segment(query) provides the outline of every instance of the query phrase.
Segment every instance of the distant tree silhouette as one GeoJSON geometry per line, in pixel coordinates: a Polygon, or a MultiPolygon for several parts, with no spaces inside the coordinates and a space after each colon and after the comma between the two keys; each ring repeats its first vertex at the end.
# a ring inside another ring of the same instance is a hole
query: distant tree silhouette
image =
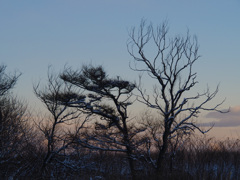
{"type": "Polygon", "coordinates": [[[16,84],[19,77],[20,77],[21,73],[16,73],[15,71],[15,73],[11,75],[12,74],[8,74],[4,71],[6,71],[6,67],[8,66],[4,65],[0,65],[0,96],[2,96],[9,92],[15,85],[16,84]]]}
{"type": "Polygon", "coordinates": [[[0,68],[0,170],[1,168],[0,174],[1,178],[4,178],[12,176],[14,170],[16,174],[22,168],[18,165],[22,162],[17,160],[21,156],[26,152],[22,150],[27,146],[28,140],[28,133],[30,129],[27,123],[27,119],[26,114],[27,105],[20,101],[15,97],[11,94],[11,91],[14,87],[21,73],[7,74],[5,65],[1,65],[0,68]]]}

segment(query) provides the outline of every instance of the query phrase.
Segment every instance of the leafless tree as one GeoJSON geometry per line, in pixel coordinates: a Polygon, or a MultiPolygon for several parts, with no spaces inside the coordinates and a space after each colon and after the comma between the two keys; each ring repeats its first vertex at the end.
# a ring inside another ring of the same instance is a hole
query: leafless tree
{"type": "Polygon", "coordinates": [[[22,73],[16,73],[16,72],[13,74],[8,74],[4,71],[6,71],[6,67],[8,66],[4,65],[0,65],[0,96],[3,96],[4,95],[12,89],[15,85],[17,81],[21,74],[22,73]]]}
{"type": "Polygon", "coordinates": [[[130,125],[129,119],[128,108],[132,103],[131,96],[136,84],[123,80],[119,77],[113,78],[109,78],[102,66],[94,67],[90,65],[88,66],[83,66],[81,70],[74,71],[70,68],[66,68],[62,74],[61,77],[64,81],[86,91],[86,95],[85,99],[77,99],[69,103],[69,106],[79,108],[88,114],[96,116],[99,120],[95,122],[95,130],[91,135],[87,135],[86,139],[80,139],[78,142],[83,146],[91,149],[95,149],[107,151],[123,152],[127,154],[129,164],[132,178],[136,178],[134,167],[134,159],[135,143],[132,142],[135,135],[144,130],[130,125]]]}
{"type": "Polygon", "coordinates": [[[5,72],[6,71],[6,67],[5,65],[1,65],[0,68],[0,127],[1,129],[5,128],[3,116],[3,111],[6,111],[4,110],[9,109],[9,107],[11,100],[13,100],[9,95],[12,89],[15,85],[18,79],[21,74],[18,74],[16,73],[12,75],[5,72]]]}
{"type": "Polygon", "coordinates": [[[24,169],[21,165],[25,151],[24,150],[30,143],[29,137],[30,133],[29,132],[31,129],[28,123],[29,117],[27,113],[27,106],[25,102],[21,101],[14,97],[11,91],[14,88],[21,73],[7,74],[5,65],[1,65],[0,68],[0,165],[1,173],[0,171],[1,178],[11,177],[18,173],[24,169]]]}
{"type": "Polygon", "coordinates": [[[6,97],[1,99],[1,108],[0,131],[0,162],[1,174],[2,178],[10,176],[14,176],[15,173],[17,173],[24,167],[20,167],[23,159],[22,157],[26,151],[22,151],[30,142],[29,137],[31,128],[28,124],[28,118],[26,111],[26,105],[22,102],[13,97],[6,97]],[[13,172],[14,169],[14,173],[13,172]]]}
{"type": "Polygon", "coordinates": [[[77,111],[76,109],[70,108],[67,104],[75,94],[71,94],[71,87],[65,86],[64,82],[51,72],[49,67],[48,78],[48,82],[46,86],[40,88],[39,84],[34,86],[34,91],[37,97],[43,102],[47,109],[50,114],[50,116],[44,118],[36,124],[45,137],[47,142],[47,152],[42,164],[42,170],[44,173],[47,169],[47,165],[53,161],[57,155],[63,155],[64,153],[69,147],[72,143],[72,139],[73,133],[78,134],[81,129],[83,128],[84,124],[87,120],[85,117],[83,121],[80,118],[81,112],[77,111]],[[71,130],[72,125],[76,123],[78,125],[75,132],[71,130]],[[65,128],[70,127],[67,129],[65,128]]]}
{"type": "MultiPolygon", "coordinates": [[[[5,65],[1,65],[0,68],[0,126],[1,140],[0,138],[1,144],[0,142],[1,150],[1,156],[4,148],[4,139],[8,136],[6,136],[9,132],[9,136],[11,133],[11,129],[15,129],[12,126],[16,127],[14,126],[19,122],[14,123],[14,122],[15,121],[10,119],[14,117],[12,117],[14,113],[19,113],[20,117],[22,114],[21,110],[22,111],[25,111],[24,108],[19,108],[20,111],[16,110],[17,107],[15,105],[13,108],[14,103],[12,102],[17,100],[8,95],[12,89],[15,85],[20,74],[18,74],[10,75],[5,72],[6,71],[6,67],[5,65]]],[[[11,141],[7,140],[9,144],[11,141]]],[[[13,116],[16,117],[16,116],[17,115],[13,116]]]]}
{"type": "Polygon", "coordinates": [[[146,21],[143,19],[138,29],[133,28],[129,34],[130,38],[128,44],[128,52],[133,58],[133,62],[129,66],[135,71],[143,73],[147,73],[149,77],[155,80],[156,84],[153,89],[153,95],[149,96],[142,86],[141,81],[137,87],[140,93],[138,96],[138,100],[151,108],[156,110],[163,117],[158,120],[163,122],[163,133],[158,134],[158,138],[153,139],[159,143],[160,143],[157,161],[151,161],[156,169],[158,174],[161,174],[164,157],[169,147],[170,141],[174,137],[180,132],[187,134],[196,130],[205,133],[209,131],[209,129],[205,131],[201,129],[199,125],[192,118],[197,117],[201,111],[216,111],[223,112],[218,109],[222,102],[213,107],[209,107],[208,103],[215,97],[218,92],[218,86],[212,94],[208,89],[202,93],[198,93],[194,96],[189,95],[188,92],[193,89],[198,82],[196,79],[197,77],[197,73],[193,71],[193,66],[200,56],[198,54],[198,44],[196,36],[191,37],[188,32],[186,36],[176,36],[173,38],[168,38],[168,29],[167,22],[165,22],[155,28],[154,28],[152,24],[146,26],[146,21]]]}

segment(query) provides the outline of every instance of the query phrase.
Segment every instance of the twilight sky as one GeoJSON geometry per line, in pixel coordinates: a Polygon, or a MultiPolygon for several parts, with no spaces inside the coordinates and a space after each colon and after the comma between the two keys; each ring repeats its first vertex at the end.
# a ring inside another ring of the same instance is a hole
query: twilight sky
{"type": "Polygon", "coordinates": [[[220,127],[236,127],[240,126],[240,70],[240,44],[240,1],[238,0],[197,0],[119,0],[43,0],[39,1],[27,0],[0,0],[0,62],[8,66],[7,72],[12,72],[17,70],[23,73],[15,89],[18,96],[28,101],[30,105],[34,107],[41,103],[35,97],[33,93],[32,86],[40,80],[45,81],[48,67],[51,64],[57,72],[63,69],[66,64],[75,68],[81,67],[82,64],[90,62],[95,65],[102,64],[112,77],[118,75],[129,80],[137,80],[138,74],[130,70],[128,66],[131,58],[127,51],[126,44],[128,37],[128,31],[134,26],[138,26],[142,18],[144,18],[156,25],[167,19],[169,23],[171,34],[185,34],[189,28],[191,34],[197,35],[200,47],[199,54],[202,56],[196,64],[195,68],[198,73],[199,89],[203,89],[208,85],[213,91],[217,84],[220,83],[220,91],[216,99],[213,103],[220,102],[222,99],[227,98],[223,108],[232,107],[233,112],[223,116],[212,113],[205,116],[209,121],[218,120],[215,124],[220,127]]]}

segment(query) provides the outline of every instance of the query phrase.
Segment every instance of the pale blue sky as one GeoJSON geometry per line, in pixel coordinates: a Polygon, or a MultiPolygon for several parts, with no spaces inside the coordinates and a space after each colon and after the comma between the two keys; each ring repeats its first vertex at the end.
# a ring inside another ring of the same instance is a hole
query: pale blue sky
{"type": "Polygon", "coordinates": [[[198,73],[198,80],[203,87],[207,85],[214,88],[220,81],[220,88],[219,99],[227,98],[226,102],[224,107],[240,105],[240,70],[239,72],[240,64],[240,0],[234,0],[151,0],[50,0],[0,0],[0,62],[8,66],[8,71],[13,71],[17,69],[23,73],[16,88],[18,95],[28,100],[32,106],[36,100],[32,92],[32,84],[46,77],[48,65],[52,65],[56,71],[62,70],[66,63],[70,66],[79,67],[84,63],[102,64],[110,74],[122,76],[131,80],[137,79],[137,74],[131,71],[128,67],[129,62],[131,58],[127,51],[126,44],[128,37],[128,30],[133,26],[138,26],[142,17],[156,24],[160,24],[163,20],[168,19],[171,33],[176,34],[185,34],[188,28],[191,34],[196,34],[199,39],[201,59],[196,64],[196,69],[198,73]]]}

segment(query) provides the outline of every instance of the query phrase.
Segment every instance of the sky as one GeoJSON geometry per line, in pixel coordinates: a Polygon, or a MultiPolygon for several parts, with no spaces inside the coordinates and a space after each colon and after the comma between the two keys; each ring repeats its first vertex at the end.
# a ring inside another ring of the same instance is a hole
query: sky
{"type": "Polygon", "coordinates": [[[14,90],[17,95],[29,102],[29,106],[35,108],[39,106],[40,102],[35,96],[33,92],[33,85],[40,81],[45,83],[48,67],[50,64],[56,72],[63,70],[65,65],[75,68],[79,68],[84,64],[103,65],[108,72],[113,76],[118,75],[125,79],[135,81],[139,75],[129,69],[129,63],[132,59],[128,53],[126,44],[128,39],[128,33],[131,28],[138,25],[143,18],[157,26],[167,19],[169,25],[171,34],[185,34],[188,29],[192,34],[197,36],[200,47],[199,52],[201,56],[200,60],[196,63],[195,69],[198,73],[199,89],[204,89],[207,85],[213,90],[220,83],[220,90],[216,98],[212,103],[217,103],[226,98],[223,108],[224,110],[231,106],[232,112],[223,115],[214,113],[204,114],[201,118],[202,121],[214,122],[216,127],[212,134],[222,136],[226,136],[233,133],[233,131],[240,131],[240,83],[239,79],[240,75],[240,55],[239,57],[240,48],[239,44],[240,40],[240,25],[239,21],[240,15],[240,0],[180,0],[123,0],[119,1],[115,0],[43,0],[39,1],[27,0],[0,0],[0,63],[7,65],[7,72],[12,72],[17,71],[22,73],[17,85],[14,90]],[[224,131],[220,130],[224,127],[224,131]]]}

